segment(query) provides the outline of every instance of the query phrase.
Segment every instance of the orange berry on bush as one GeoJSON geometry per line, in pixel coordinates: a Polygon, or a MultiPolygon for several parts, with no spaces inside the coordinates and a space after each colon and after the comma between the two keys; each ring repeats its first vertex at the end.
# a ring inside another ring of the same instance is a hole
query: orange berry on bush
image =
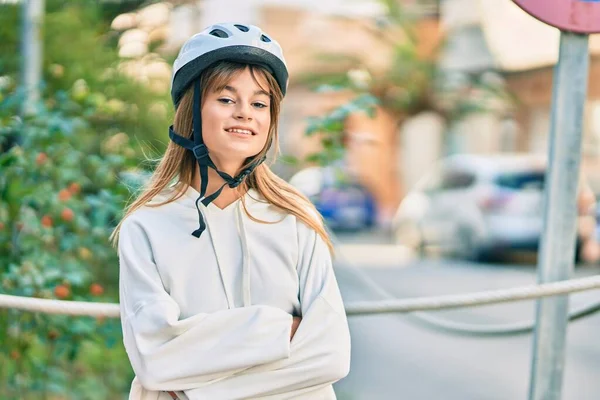
{"type": "Polygon", "coordinates": [[[67,189],[61,189],[58,195],[60,201],[67,201],[71,198],[72,194],[73,193],[69,190],[67,189]]]}
{"type": "Polygon", "coordinates": [[[78,250],[78,254],[81,259],[86,261],[91,259],[92,258],[92,254],[90,250],[84,247],[80,247],[78,250]]]}
{"type": "Polygon", "coordinates": [[[0,231],[4,230],[5,226],[5,224],[1,222],[0,223],[0,231]]]}
{"type": "Polygon", "coordinates": [[[14,360],[18,360],[20,357],[20,352],[16,350],[12,350],[10,354],[10,358],[14,360]]]}
{"type": "Polygon", "coordinates": [[[101,285],[97,283],[94,283],[90,285],[90,293],[94,296],[99,296],[103,294],[104,293],[104,289],[101,285]]]}
{"type": "Polygon", "coordinates": [[[74,182],[69,185],[68,190],[74,195],[79,193],[81,189],[81,186],[77,183],[74,182]]]}
{"type": "Polygon", "coordinates": [[[64,221],[69,222],[73,220],[74,218],[74,213],[71,209],[67,208],[65,208],[61,213],[61,217],[64,221]]]}
{"type": "Polygon", "coordinates": [[[41,220],[42,227],[43,226],[49,228],[53,226],[53,221],[51,217],[47,215],[44,215],[41,220]]]}
{"type": "Polygon", "coordinates": [[[68,287],[64,285],[59,285],[55,287],[54,293],[57,298],[63,299],[69,296],[70,295],[70,291],[68,287]]]}
{"type": "Polygon", "coordinates": [[[48,159],[48,157],[46,153],[42,152],[43,153],[39,153],[36,158],[36,163],[39,167],[40,166],[46,163],[48,159]]]}

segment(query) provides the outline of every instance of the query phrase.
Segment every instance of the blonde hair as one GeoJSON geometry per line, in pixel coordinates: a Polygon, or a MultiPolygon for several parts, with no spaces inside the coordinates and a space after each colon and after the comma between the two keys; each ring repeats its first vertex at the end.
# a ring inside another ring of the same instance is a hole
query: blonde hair
{"type": "MultiPolygon", "coordinates": [[[[180,198],[191,185],[196,171],[197,162],[191,152],[170,141],[164,155],[141,193],[125,210],[125,214],[111,235],[110,239],[115,247],[118,242],[119,231],[124,220],[130,215],[143,206],[156,207],[175,201],[180,198]],[[181,183],[181,189],[173,193],[168,199],[162,202],[151,203],[149,202],[172,183],[181,183]]],[[[323,219],[309,200],[291,185],[273,173],[266,164],[262,163],[247,177],[245,183],[237,189],[254,189],[269,203],[294,216],[314,230],[322,238],[333,254],[333,245],[324,227],[323,219]]],[[[270,148],[274,146],[273,161],[276,157],[279,149],[278,130],[278,121],[283,94],[274,77],[262,67],[223,61],[205,70],[200,77],[203,100],[210,91],[219,91],[234,77],[248,67],[253,78],[258,85],[257,74],[265,79],[270,89],[271,100],[270,104],[271,122],[265,147],[255,156],[248,159],[244,168],[250,165],[253,161],[266,155],[270,148]]],[[[193,86],[187,89],[179,104],[174,119],[174,130],[193,140],[192,124],[193,106],[193,86]]],[[[252,217],[249,213],[242,196],[242,204],[247,215],[256,222],[269,223],[252,217]]]]}

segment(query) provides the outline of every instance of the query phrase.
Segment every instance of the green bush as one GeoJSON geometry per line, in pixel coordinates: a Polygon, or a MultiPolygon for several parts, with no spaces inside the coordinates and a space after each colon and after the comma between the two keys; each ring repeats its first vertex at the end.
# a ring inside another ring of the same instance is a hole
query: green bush
{"type": "MultiPolygon", "coordinates": [[[[59,93],[38,106],[36,114],[23,119],[14,116],[20,102],[18,94],[0,93],[0,180],[0,286],[2,293],[31,297],[69,300],[118,302],[118,258],[108,239],[121,215],[126,202],[135,188],[123,181],[125,175],[135,171],[136,154],[124,133],[109,135],[91,128],[87,120],[110,115],[110,111],[94,102],[95,93],[87,92],[83,95],[73,90],[59,93]],[[18,144],[9,148],[9,139],[18,144]]],[[[0,362],[1,398],[37,399],[51,395],[64,396],[58,398],[112,398],[126,392],[132,374],[121,344],[121,330],[118,320],[98,320],[87,317],[56,316],[12,310],[0,310],[0,362]]]]}
{"type": "MultiPolygon", "coordinates": [[[[0,4],[0,188],[0,293],[29,297],[114,303],[118,301],[118,258],[108,239],[127,202],[145,174],[137,168],[142,151],[139,145],[149,142],[160,152],[167,142],[166,129],[172,116],[168,93],[158,93],[118,72],[120,60],[117,53],[118,32],[110,32],[109,24],[116,13],[129,10],[143,2],[73,2],[69,0],[47,0],[42,28],[43,48],[43,72],[42,100],[31,117],[19,118],[22,97],[17,89],[21,59],[20,44],[21,4],[0,4]]],[[[133,375],[122,344],[119,320],[61,316],[0,309],[0,399],[104,399],[125,398],[133,375]]]]}
{"type": "MultiPolygon", "coordinates": [[[[0,2],[0,180],[0,293],[29,297],[114,303],[118,301],[118,258],[108,239],[127,202],[145,174],[138,166],[142,152],[140,144],[150,143],[159,153],[167,142],[166,129],[172,116],[168,92],[158,93],[118,72],[120,60],[117,53],[118,33],[110,31],[109,23],[118,12],[127,11],[140,4],[142,0],[123,2],[75,2],[68,0],[47,0],[42,28],[43,48],[43,71],[42,99],[33,116],[18,118],[22,99],[16,85],[20,77],[20,40],[21,6],[0,2]]],[[[125,398],[133,375],[121,342],[121,328],[118,320],[48,315],[0,308],[0,399],[104,399],[125,398]]]]}
{"type": "MultiPolygon", "coordinates": [[[[125,131],[131,137],[148,146],[148,150],[162,152],[168,143],[166,130],[173,116],[173,108],[170,104],[170,97],[167,91],[158,93],[126,76],[118,73],[118,64],[123,61],[119,58],[117,49],[118,33],[110,30],[110,21],[117,10],[126,10],[141,2],[136,0],[119,5],[112,2],[94,1],[46,0],[46,8],[42,26],[43,52],[43,77],[46,93],[54,93],[71,90],[74,85],[83,80],[88,90],[95,93],[94,101],[107,108],[119,108],[121,112],[113,114],[109,119],[99,115],[94,120],[88,120],[90,126],[101,132],[125,131]]],[[[22,51],[20,52],[21,6],[0,3],[0,76],[7,75],[18,81],[22,51]]]]}

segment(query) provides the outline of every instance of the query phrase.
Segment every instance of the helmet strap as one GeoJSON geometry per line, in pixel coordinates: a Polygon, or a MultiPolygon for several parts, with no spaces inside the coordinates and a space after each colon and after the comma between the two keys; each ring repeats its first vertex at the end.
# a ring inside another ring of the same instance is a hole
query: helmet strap
{"type": "Polygon", "coordinates": [[[203,218],[198,203],[201,201],[206,207],[219,196],[226,185],[232,188],[238,187],[249,174],[259,165],[266,160],[264,156],[256,160],[246,168],[240,172],[237,176],[233,177],[226,173],[219,170],[209,156],[208,150],[203,141],[202,133],[201,106],[201,95],[200,80],[194,81],[193,108],[193,141],[190,140],[176,133],[171,125],[169,129],[169,136],[172,141],[182,147],[191,151],[196,159],[199,166],[200,180],[201,182],[200,195],[196,201],[196,206],[199,218],[199,228],[191,234],[198,238],[206,228],[206,224],[203,218]],[[208,196],[206,194],[208,183],[208,167],[210,167],[218,173],[225,182],[217,191],[208,196]]]}

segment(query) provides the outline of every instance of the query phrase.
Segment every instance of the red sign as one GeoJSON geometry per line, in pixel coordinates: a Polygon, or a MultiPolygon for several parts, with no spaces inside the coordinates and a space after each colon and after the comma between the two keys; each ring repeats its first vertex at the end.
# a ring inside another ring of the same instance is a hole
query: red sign
{"type": "MultiPolygon", "coordinates": [[[[581,33],[596,33],[600,32],[600,0],[512,0],[521,8],[532,16],[545,23],[560,29],[560,30],[581,33]]],[[[487,0],[490,1],[507,1],[505,0],[487,0]]]]}

